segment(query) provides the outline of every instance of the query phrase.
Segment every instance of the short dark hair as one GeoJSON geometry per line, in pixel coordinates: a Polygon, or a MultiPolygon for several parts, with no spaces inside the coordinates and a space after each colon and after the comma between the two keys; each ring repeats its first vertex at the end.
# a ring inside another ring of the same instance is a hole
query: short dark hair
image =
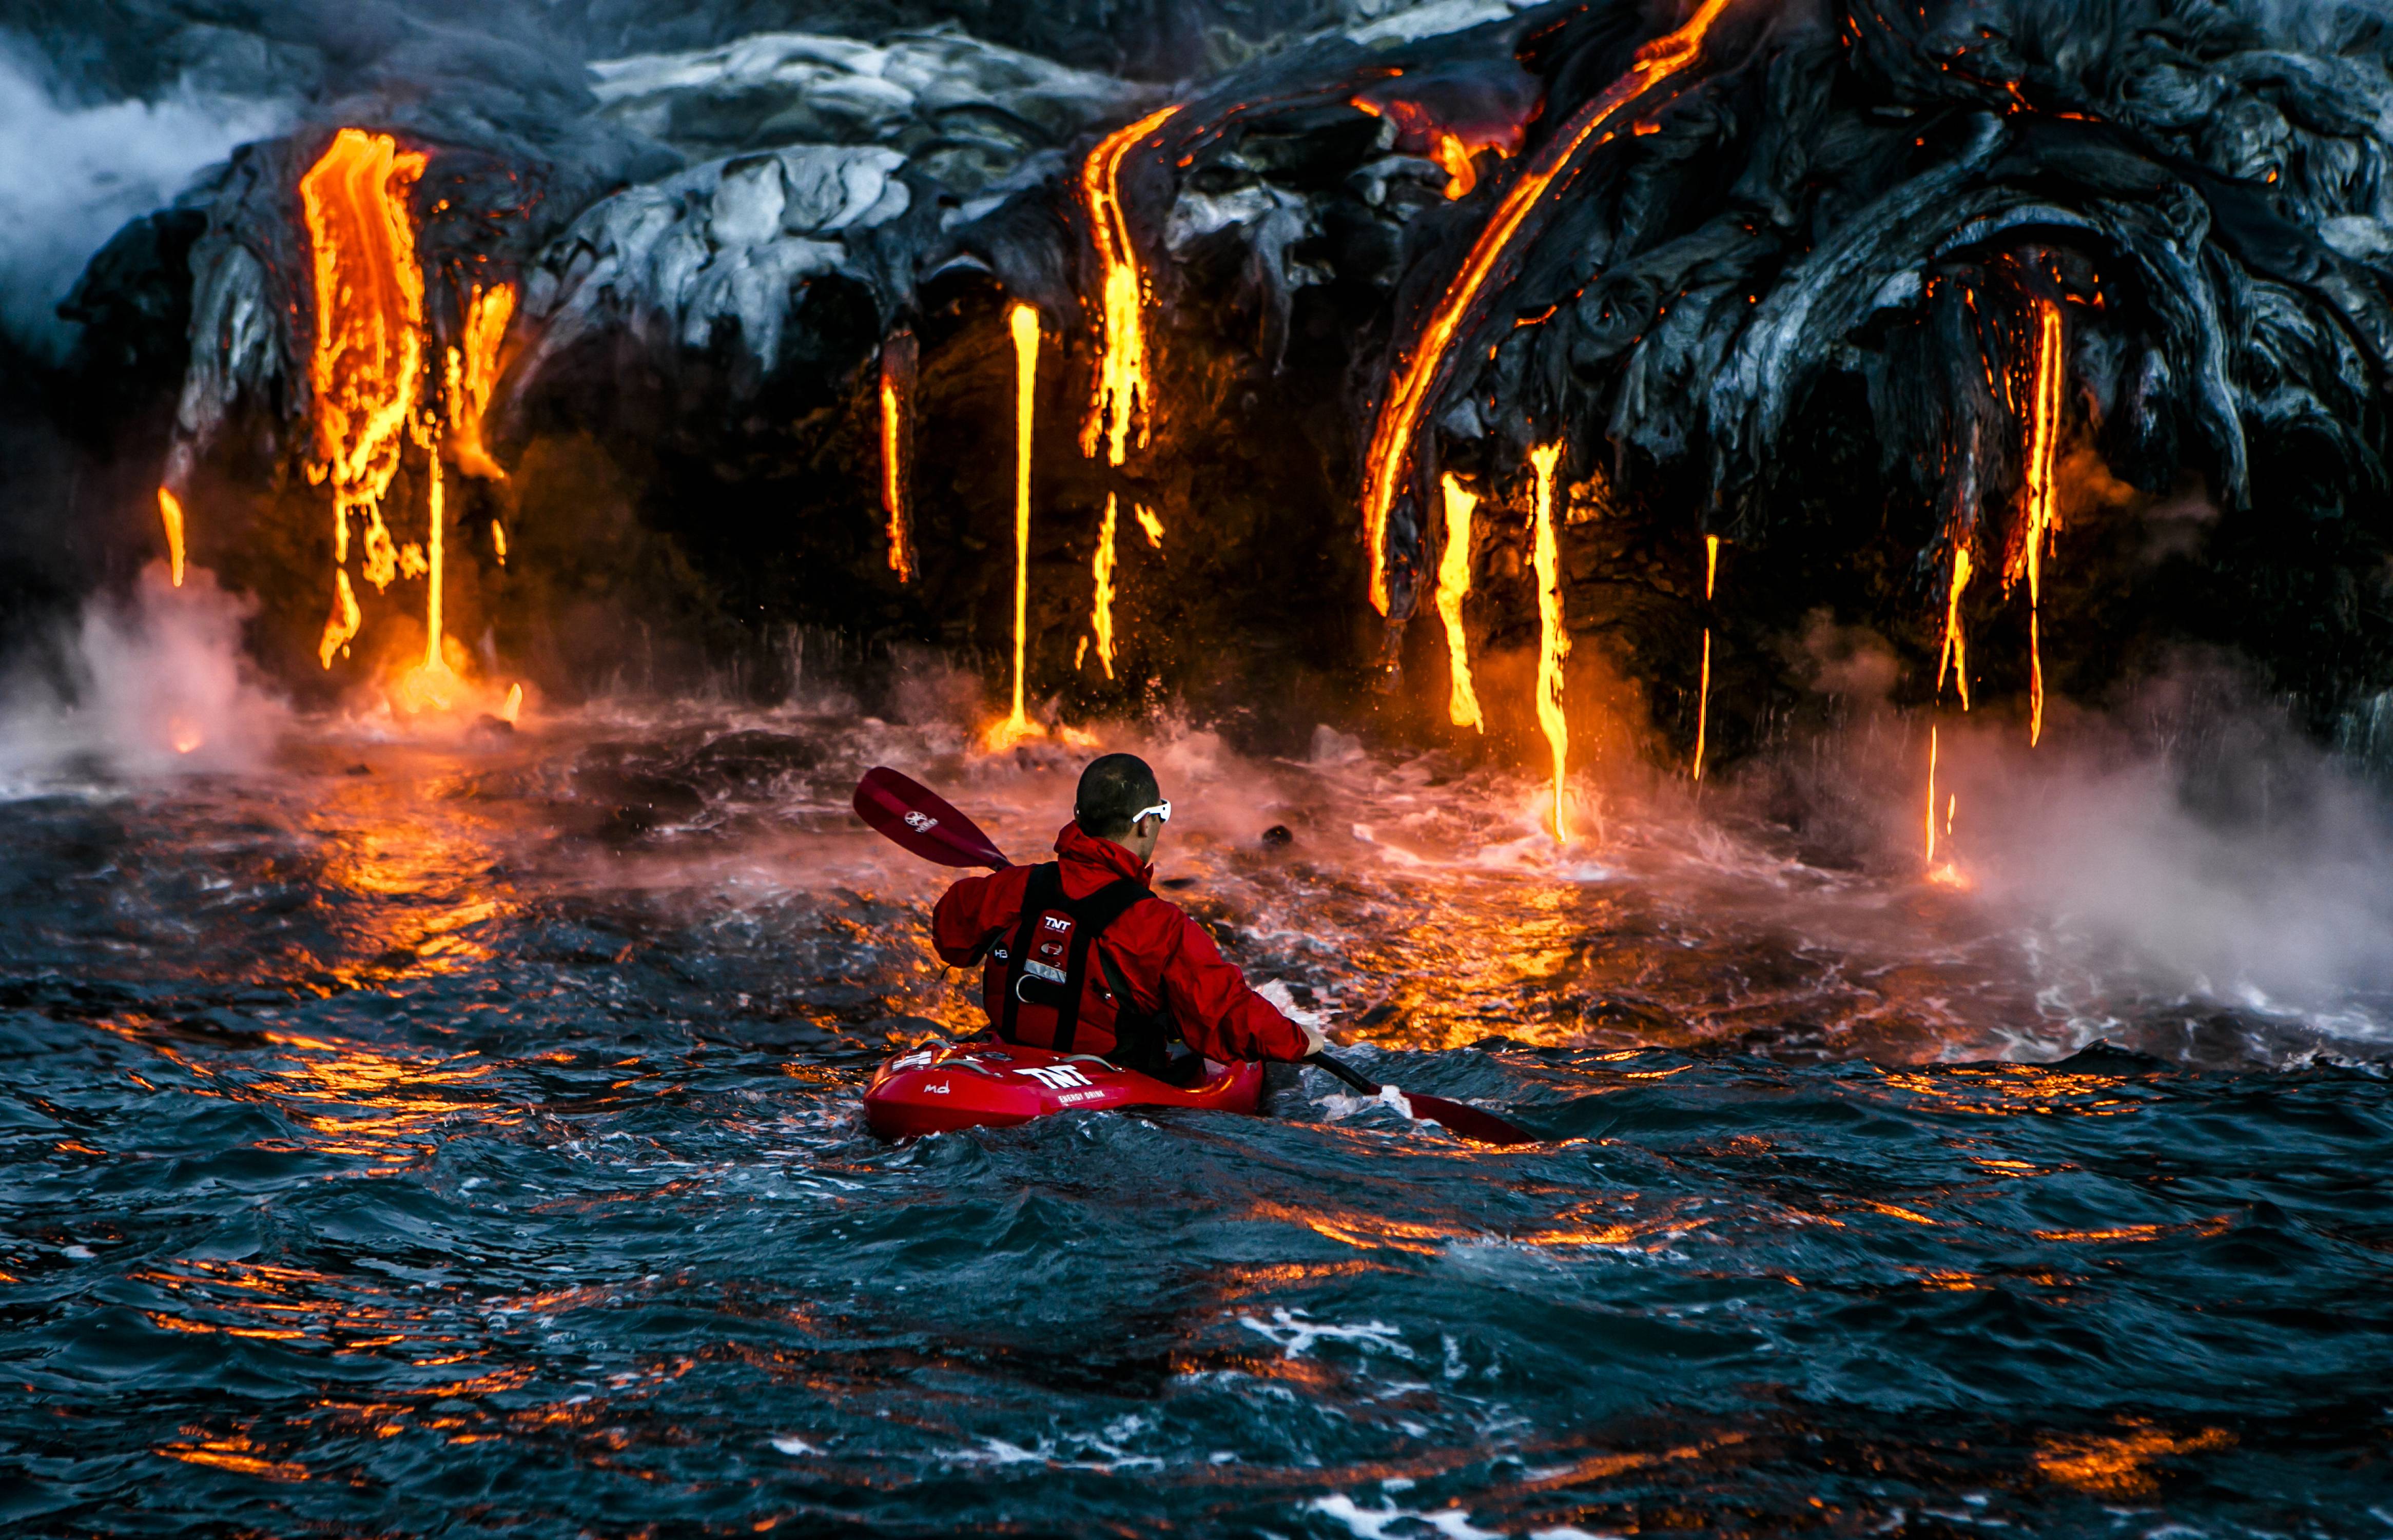
{"type": "Polygon", "coordinates": [[[1103,838],[1117,838],[1132,833],[1133,815],[1161,801],[1158,782],[1146,762],[1125,752],[1100,756],[1084,769],[1076,793],[1075,818],[1085,832],[1103,838]]]}

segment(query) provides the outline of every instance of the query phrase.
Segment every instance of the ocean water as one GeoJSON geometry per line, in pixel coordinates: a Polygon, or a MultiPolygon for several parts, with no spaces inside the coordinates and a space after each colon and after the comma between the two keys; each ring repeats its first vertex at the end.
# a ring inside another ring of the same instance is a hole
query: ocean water
{"type": "Polygon", "coordinates": [[[2393,1111],[2368,980],[2300,1005],[2105,923],[2095,898],[2039,912],[1996,870],[1949,884],[1819,855],[1751,817],[1622,795],[1565,850],[1542,838],[1534,786],[1436,760],[1377,759],[1329,735],[1303,760],[1248,760],[1199,732],[1143,738],[1176,803],[1161,876],[1245,967],[1337,1013],[1374,1077],[1499,1109],[1544,1137],[1525,1149],[1478,1149],[1309,1075],[1266,1116],[1092,1115],[884,1146],[861,1127],[860,1090],[890,1049],[973,1027],[974,1002],[922,941],[941,881],[856,826],[845,799],[861,768],[886,762],[935,783],[1024,860],[1041,855],[1068,802],[1075,755],[974,756],[961,729],[688,709],[533,723],[519,734],[412,743],[317,722],[253,768],[157,777],[62,759],[0,804],[0,1527],[22,1535],[952,1533],[1384,1536],[1729,1534],[2383,1535],[2393,1529],[2393,1111]]]}

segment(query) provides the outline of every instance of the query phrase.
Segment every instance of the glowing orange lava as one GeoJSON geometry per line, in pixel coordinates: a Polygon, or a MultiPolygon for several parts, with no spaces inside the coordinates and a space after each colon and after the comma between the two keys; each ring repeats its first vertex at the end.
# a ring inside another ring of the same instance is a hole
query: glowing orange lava
{"type": "Polygon", "coordinates": [[[157,499],[168,551],[172,586],[183,587],[185,574],[185,524],[184,512],[178,499],[170,489],[162,485],[157,491],[157,499]]]}
{"type": "Polygon", "coordinates": [[[1924,824],[1925,831],[1925,847],[1924,865],[1930,872],[1934,871],[1937,836],[1935,780],[1938,754],[1938,729],[1931,723],[1924,824]]]}
{"type": "Polygon", "coordinates": [[[901,584],[909,581],[913,571],[907,502],[907,472],[911,436],[909,388],[916,364],[916,342],[910,332],[900,331],[883,344],[880,366],[879,393],[881,412],[882,496],[888,543],[887,562],[901,584]]]}
{"type": "Polygon", "coordinates": [[[1153,510],[1143,504],[1133,504],[1133,516],[1147,539],[1152,548],[1161,550],[1163,542],[1164,527],[1159,517],[1153,510]]]}
{"type": "Polygon", "coordinates": [[[2045,695],[2040,659],[2040,581],[2042,558],[2060,526],[2055,469],[2059,443],[2065,362],[2062,319],[2059,305],[2047,300],[2038,303],[2039,332],[2036,357],[2036,379],[2026,471],[2026,536],[2005,578],[2014,583],[2022,568],[2028,582],[2031,606],[2031,745],[2040,741],[2045,695]]]}
{"type": "MultiPolygon", "coordinates": [[[[1708,694],[1711,671],[1711,628],[1706,624],[1703,632],[1700,672],[1697,730],[1692,769],[1692,778],[1698,783],[1703,779],[1706,747],[1708,694]]],[[[1718,535],[1706,534],[1706,605],[1709,607],[1715,594],[1720,540],[1718,535]]]]}
{"type": "MultiPolygon", "coordinates": [[[[1500,159],[1509,158],[1519,133],[1514,127],[1509,137],[1475,140],[1434,122],[1419,105],[1399,100],[1391,104],[1394,117],[1405,136],[1398,143],[1427,137],[1427,156],[1445,171],[1448,179],[1442,192],[1448,201],[1458,201],[1474,191],[1479,176],[1472,158],[1482,150],[1493,150],[1500,159]]],[[[1365,95],[1350,98],[1350,105],[1374,117],[1391,116],[1391,111],[1365,95]]]]}
{"type": "Polygon", "coordinates": [[[1431,312],[1409,357],[1399,360],[1376,423],[1366,458],[1363,506],[1371,604],[1381,616],[1389,613],[1391,597],[1385,567],[1387,520],[1409,461],[1417,426],[1440,381],[1450,345],[1542,197],[1584,145],[1654,86],[1677,74],[1698,57],[1704,37],[1731,0],[1706,0],[1677,31],[1641,47],[1629,71],[1572,118],[1523,169],[1473,243],[1461,268],[1431,312]]]}
{"type": "Polygon", "coordinates": [[[1443,479],[1446,538],[1437,581],[1435,606],[1444,624],[1450,663],[1449,720],[1454,724],[1484,732],[1484,717],[1473,687],[1461,610],[1471,588],[1471,528],[1477,499],[1449,473],[1443,479]]]}
{"type": "Polygon", "coordinates": [[[1536,715],[1552,757],[1552,830],[1558,842],[1568,842],[1565,794],[1567,724],[1563,704],[1563,661],[1571,646],[1563,626],[1562,578],[1553,512],[1555,469],[1563,446],[1558,442],[1531,449],[1530,456],[1536,478],[1534,559],[1538,586],[1540,647],[1536,698],[1536,715]]]}
{"type": "Polygon", "coordinates": [[[1116,562],[1117,498],[1109,492],[1102,519],[1092,563],[1093,591],[1092,627],[1097,653],[1108,681],[1113,678],[1114,642],[1112,614],[1113,577],[1116,562]]]}
{"type": "Polygon", "coordinates": [[[1139,449],[1149,443],[1150,381],[1143,311],[1146,287],[1120,201],[1118,181],[1122,162],[1136,142],[1158,128],[1180,109],[1165,107],[1104,138],[1089,154],[1080,170],[1081,192],[1102,272],[1103,329],[1092,400],[1079,440],[1083,454],[1093,458],[1102,438],[1111,465],[1124,464],[1133,430],[1139,449]]]}
{"type": "Polygon", "coordinates": [[[458,467],[466,474],[492,481],[505,481],[507,473],[490,456],[483,437],[483,418],[501,371],[500,350],[517,302],[517,289],[511,282],[476,291],[465,305],[464,347],[447,349],[445,384],[451,450],[458,467]]]}
{"type": "Polygon", "coordinates": [[[1015,357],[1015,572],[1013,619],[1011,714],[984,734],[984,746],[993,750],[1007,748],[1028,737],[1043,736],[1043,729],[1026,716],[1025,676],[1027,616],[1027,572],[1036,374],[1040,338],[1040,318],[1034,306],[1017,302],[1009,308],[1008,322],[1015,357]]]}
{"type": "Polygon", "coordinates": [[[1966,658],[1966,642],[1960,609],[1963,594],[1971,577],[1972,560],[1967,545],[1956,543],[1953,554],[1947,612],[1936,688],[1941,696],[1948,668],[1953,672],[1964,712],[1969,709],[1969,689],[1966,658]]]}
{"type": "Polygon", "coordinates": [[[396,576],[396,557],[379,507],[397,470],[423,374],[424,286],[406,199],[427,161],[423,153],[399,151],[393,137],[345,127],[300,181],[301,202],[313,256],[315,333],[308,372],[315,411],[316,461],[310,473],[332,483],[334,501],[335,604],[319,648],[325,668],[356,633],[359,611],[346,575],[350,514],[359,510],[367,517],[365,575],[381,588],[396,576]]]}

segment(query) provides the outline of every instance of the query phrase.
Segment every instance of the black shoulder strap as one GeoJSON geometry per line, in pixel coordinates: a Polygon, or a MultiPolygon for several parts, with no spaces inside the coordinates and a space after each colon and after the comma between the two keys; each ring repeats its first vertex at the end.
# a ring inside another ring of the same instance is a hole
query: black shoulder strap
{"type": "Polygon", "coordinates": [[[1143,884],[1129,879],[1121,879],[1079,900],[1065,900],[1054,906],[1072,915],[1075,924],[1066,959],[1063,1003],[1058,1009],[1052,1049],[1058,1053],[1070,1052],[1077,1034],[1078,1016],[1085,993],[1089,952],[1098,936],[1147,892],[1143,884]]]}
{"type": "Polygon", "coordinates": [[[998,1027],[1000,1038],[1008,1042],[1018,1041],[1016,1022],[1019,1000],[1015,982],[1033,938],[1033,931],[1039,916],[1046,910],[1059,906],[1063,899],[1059,863],[1049,862],[1031,867],[1025,889],[1017,925],[1008,949],[1003,1002],[998,1027]]]}

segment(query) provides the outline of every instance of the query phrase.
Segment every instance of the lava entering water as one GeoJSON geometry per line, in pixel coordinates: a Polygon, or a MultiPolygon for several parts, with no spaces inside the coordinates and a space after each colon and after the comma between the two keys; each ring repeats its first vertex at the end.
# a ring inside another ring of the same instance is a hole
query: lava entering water
{"type": "Polygon", "coordinates": [[[395,577],[398,564],[379,507],[397,470],[423,375],[424,287],[406,197],[427,163],[421,152],[399,152],[393,137],[344,127],[300,182],[301,202],[313,254],[315,335],[308,369],[318,434],[312,476],[332,482],[334,500],[335,603],[319,648],[325,669],[356,633],[361,617],[346,572],[350,514],[359,510],[367,516],[365,576],[380,589],[395,577]]]}
{"type": "Polygon", "coordinates": [[[2040,579],[2043,553],[2060,526],[2055,476],[2065,361],[2062,317],[2056,302],[2039,301],[2035,385],[2026,472],[2026,516],[2023,544],[2005,576],[2014,582],[2023,568],[2030,594],[2031,690],[2031,746],[2040,741],[2045,695],[2040,658],[2040,579]]]}
{"type": "Polygon", "coordinates": [[[1536,698],[1536,716],[1552,758],[1552,830],[1558,842],[1566,842],[1565,778],[1567,752],[1567,724],[1563,706],[1563,661],[1569,652],[1570,641],[1563,628],[1562,577],[1553,514],[1554,479],[1563,444],[1559,441],[1529,451],[1536,477],[1534,566],[1537,577],[1540,646],[1536,698]]]}
{"type": "Polygon", "coordinates": [[[1363,506],[1371,604],[1381,616],[1390,613],[1391,594],[1385,568],[1387,520],[1412,449],[1417,425],[1442,378],[1452,341],[1544,194],[1589,140],[1654,85],[1674,76],[1698,57],[1703,40],[1731,0],[1704,0],[1694,14],[1676,31],[1641,47],[1629,71],[1576,113],[1523,169],[1471,246],[1461,268],[1434,306],[1409,356],[1399,360],[1379,414],[1366,455],[1363,506]]]}
{"type": "Polygon", "coordinates": [[[184,512],[178,499],[168,488],[161,486],[156,494],[168,551],[172,585],[177,588],[183,586],[185,575],[185,526],[184,512]]]}
{"type": "Polygon", "coordinates": [[[1102,438],[1111,465],[1124,464],[1133,429],[1140,449],[1148,445],[1150,392],[1143,311],[1146,285],[1120,201],[1118,180],[1122,162],[1135,142],[1163,125],[1180,108],[1165,107],[1104,138],[1091,152],[1080,168],[1080,186],[1102,272],[1103,329],[1092,400],[1079,440],[1083,454],[1093,458],[1102,438]]]}
{"type": "Polygon", "coordinates": [[[1471,587],[1470,564],[1472,517],[1478,499],[1448,473],[1443,479],[1446,541],[1438,576],[1434,603],[1444,623],[1450,660],[1449,719],[1454,725],[1471,727],[1484,734],[1484,722],[1472,683],[1461,611],[1471,587]]]}

